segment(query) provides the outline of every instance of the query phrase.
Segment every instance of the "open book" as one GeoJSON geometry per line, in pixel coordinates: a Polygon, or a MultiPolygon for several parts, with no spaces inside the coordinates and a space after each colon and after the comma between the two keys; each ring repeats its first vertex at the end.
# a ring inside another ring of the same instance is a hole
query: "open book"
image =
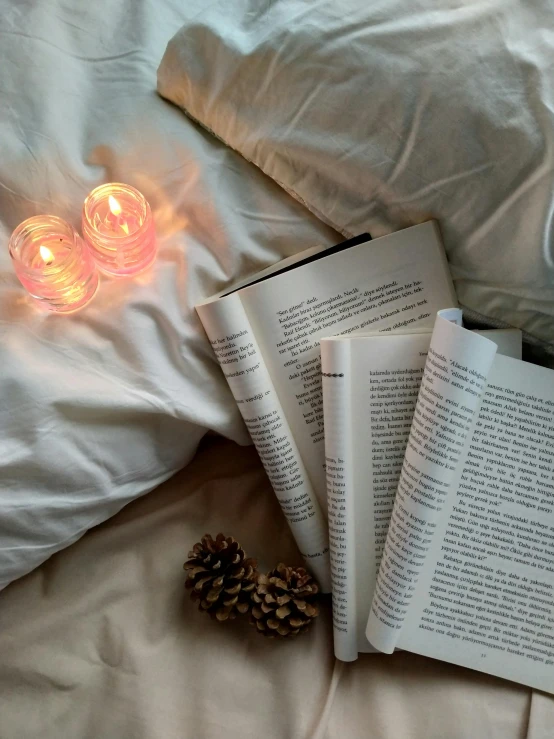
{"type": "Polygon", "coordinates": [[[367,639],[379,650],[389,653],[397,647],[476,669],[554,693],[554,372],[497,353],[497,345],[483,336],[470,332],[438,315],[432,336],[366,628],[367,639]]]}
{"type": "Polygon", "coordinates": [[[283,262],[200,304],[196,308],[302,554],[324,592],[330,591],[330,577],[326,512],[326,489],[320,351],[319,338],[338,333],[345,334],[367,329],[388,331],[405,326],[432,327],[437,310],[453,304],[456,299],[436,222],[429,222],[371,241],[366,235],[329,249],[315,249],[283,262]]]}
{"type": "MultiPolygon", "coordinates": [[[[376,652],[367,639],[365,631],[406,448],[432,334],[430,329],[327,338],[321,340],[324,410],[326,434],[325,444],[329,509],[330,552],[332,579],[335,656],[344,661],[356,660],[359,652],[376,652]]],[[[501,353],[521,359],[522,334],[518,329],[478,331],[494,341],[501,353]]],[[[442,315],[461,324],[461,311],[442,311],[442,315]]]]}

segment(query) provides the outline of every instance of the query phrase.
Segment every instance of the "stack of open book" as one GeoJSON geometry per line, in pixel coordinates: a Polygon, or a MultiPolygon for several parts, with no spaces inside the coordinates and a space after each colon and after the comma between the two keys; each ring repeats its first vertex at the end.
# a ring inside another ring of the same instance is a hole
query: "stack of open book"
{"type": "Polygon", "coordinates": [[[283,262],[196,307],[302,554],[325,591],[332,591],[335,653],[342,660],[355,660],[360,652],[410,650],[554,692],[554,374],[550,370],[521,361],[521,332],[516,330],[468,331],[463,326],[437,226],[431,221],[372,241],[367,234],[329,249],[314,249],[283,262]]]}

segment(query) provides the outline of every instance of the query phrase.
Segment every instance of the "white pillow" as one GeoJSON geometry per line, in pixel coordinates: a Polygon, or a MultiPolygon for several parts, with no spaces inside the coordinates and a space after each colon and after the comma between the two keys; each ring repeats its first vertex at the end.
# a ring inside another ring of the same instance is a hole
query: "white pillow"
{"type": "Polygon", "coordinates": [[[168,38],[182,21],[182,11],[167,4],[141,3],[141,13],[107,18],[105,3],[80,4],[78,19],[62,3],[36,4],[22,12],[18,4],[0,0],[2,27],[0,67],[3,71],[0,102],[0,236],[4,245],[0,252],[0,588],[28,571],[139,496],[149,491],[190,460],[205,429],[213,429],[244,444],[249,441],[226,383],[192,306],[228,283],[313,243],[332,243],[338,237],[255,168],[189,122],[155,94],[155,70],[168,38]],[[83,198],[96,185],[108,180],[129,182],[142,190],[152,205],[160,244],[158,260],[150,273],[130,282],[103,279],[95,301],[75,316],[42,315],[29,301],[15,276],[6,248],[11,229],[28,216],[51,212],[79,225],[83,198]]]}
{"type": "Polygon", "coordinates": [[[473,317],[507,322],[552,345],[554,341],[554,262],[552,238],[554,177],[554,35],[554,5],[540,0],[506,3],[421,0],[417,2],[349,0],[308,3],[303,0],[283,0],[273,3],[245,0],[210,5],[196,26],[187,25],[170,42],[158,72],[158,91],[249,159],[345,236],[366,230],[375,237],[432,217],[439,219],[461,304],[473,310],[473,317]]]}

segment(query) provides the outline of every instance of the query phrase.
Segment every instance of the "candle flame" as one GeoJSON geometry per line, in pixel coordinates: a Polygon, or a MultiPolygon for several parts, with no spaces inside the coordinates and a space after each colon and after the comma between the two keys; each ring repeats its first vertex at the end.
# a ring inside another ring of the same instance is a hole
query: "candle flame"
{"type": "Polygon", "coordinates": [[[54,256],[50,249],[42,245],[41,245],[39,249],[40,255],[42,259],[46,265],[50,265],[54,259],[54,256]]]}
{"type": "Polygon", "coordinates": [[[122,212],[121,206],[117,199],[110,194],[108,200],[110,210],[112,214],[118,218],[118,224],[121,229],[125,232],[125,234],[129,235],[129,229],[127,223],[123,217],[119,218],[122,212]]]}
{"type": "Polygon", "coordinates": [[[109,207],[112,214],[116,216],[120,215],[122,211],[121,205],[119,203],[116,198],[111,195],[110,195],[108,199],[109,203],[109,207]]]}

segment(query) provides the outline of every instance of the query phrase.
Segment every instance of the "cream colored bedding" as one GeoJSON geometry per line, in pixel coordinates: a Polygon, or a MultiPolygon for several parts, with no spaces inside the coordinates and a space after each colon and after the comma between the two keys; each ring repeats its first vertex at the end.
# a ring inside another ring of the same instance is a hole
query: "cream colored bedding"
{"type": "Polygon", "coordinates": [[[242,621],[221,625],[198,613],[184,592],[182,565],[190,545],[204,533],[222,530],[238,538],[252,556],[257,555],[265,568],[282,559],[292,563],[300,559],[254,450],[212,438],[203,444],[194,462],[184,471],[113,518],[0,594],[0,739],[224,739],[269,737],[279,739],[326,739],[367,737],[371,739],[550,739],[554,734],[554,699],[511,683],[405,653],[390,657],[367,655],[351,665],[334,661],[328,606],[310,634],[289,643],[268,642],[242,621]]]}

